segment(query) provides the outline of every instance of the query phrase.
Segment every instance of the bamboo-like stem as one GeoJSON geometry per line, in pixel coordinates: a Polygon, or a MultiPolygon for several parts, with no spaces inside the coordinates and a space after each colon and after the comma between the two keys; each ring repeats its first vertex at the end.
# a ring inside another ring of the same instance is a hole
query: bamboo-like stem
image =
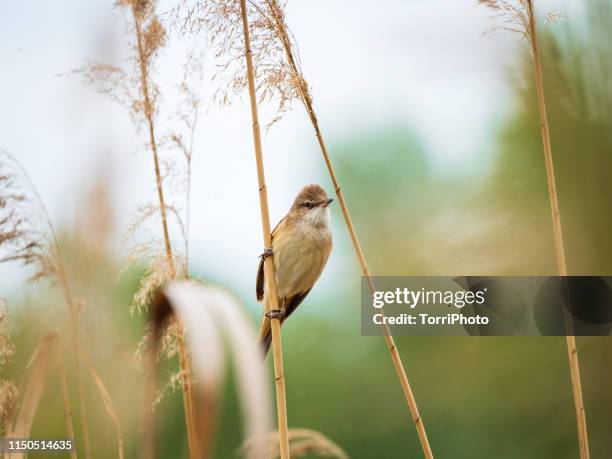
{"type": "MultiPolygon", "coordinates": [[[[157,192],[162,225],[163,237],[168,271],[171,277],[175,279],[176,275],[167,221],[167,210],[164,195],[155,130],[153,102],[150,95],[148,69],[146,52],[144,48],[142,26],[138,12],[133,8],[134,20],[142,96],[143,98],[144,112],[148,129],[150,146],[153,158],[157,192]]],[[[184,411],[190,457],[198,458],[197,446],[198,442],[193,409],[193,397],[191,383],[191,374],[189,360],[185,346],[184,339],[181,335],[185,331],[180,323],[177,332],[177,341],[179,357],[179,369],[181,377],[184,411]]]]}
{"type": "MultiPolygon", "coordinates": [[[[332,164],[329,155],[313,106],[312,98],[309,91],[308,86],[298,66],[293,52],[289,35],[282,16],[282,11],[276,0],[266,0],[276,23],[277,28],[291,70],[297,79],[300,98],[305,107],[314,130],[344,218],[363,276],[367,279],[370,291],[374,293],[376,289],[370,274],[365,257],[350,216],[346,202],[332,164]]],[[[384,325],[384,337],[414,423],[424,455],[428,459],[433,459],[433,455],[424,425],[396,345],[386,325],[384,325]]]]}
{"type": "MultiPolygon", "coordinates": [[[[62,393],[64,408],[64,413],[66,425],[66,431],[68,438],[74,440],[75,436],[72,416],[72,412],[69,395],[66,373],[63,361],[60,359],[59,368],[60,376],[60,380],[62,388],[62,393]]],[[[72,459],[76,459],[77,457],[76,446],[71,449],[70,455],[72,459]]]]}
{"type": "MultiPolygon", "coordinates": [[[[567,276],[567,269],[557,191],[556,187],[549,128],[546,109],[541,61],[536,29],[533,0],[528,0],[529,35],[531,39],[535,81],[541,124],[541,132],[543,144],[548,189],[552,218],[556,260],[559,275],[567,276]]],[[[564,311],[567,330],[566,342],[568,355],[572,388],[576,414],[578,435],[581,459],[589,459],[589,450],[585,410],[583,400],[578,355],[575,338],[572,334],[574,327],[570,316],[564,311]]]]}
{"type": "MultiPolygon", "coordinates": [[[[265,249],[271,249],[272,245],[267,193],[265,181],[261,136],[257,107],[256,88],[254,78],[254,73],[246,0],[240,0],[244,37],[244,43],[252,123],[252,128],[257,169],[262,226],[265,249]]],[[[281,459],[289,459],[288,426],[286,405],[285,382],[283,367],[280,322],[278,318],[271,318],[271,325],[273,356],[276,387],[276,395],[279,435],[280,451],[281,459]]],[[[273,259],[273,255],[265,258],[264,263],[264,272],[269,301],[264,305],[266,313],[272,309],[278,309],[278,302],[273,259]]]]}

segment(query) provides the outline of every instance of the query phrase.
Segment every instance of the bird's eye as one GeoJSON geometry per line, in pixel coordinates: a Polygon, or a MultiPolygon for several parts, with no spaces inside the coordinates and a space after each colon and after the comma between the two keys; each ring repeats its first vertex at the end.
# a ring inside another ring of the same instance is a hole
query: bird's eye
{"type": "Polygon", "coordinates": [[[306,201],[301,205],[306,208],[311,209],[313,206],[312,202],[308,201],[306,201]]]}

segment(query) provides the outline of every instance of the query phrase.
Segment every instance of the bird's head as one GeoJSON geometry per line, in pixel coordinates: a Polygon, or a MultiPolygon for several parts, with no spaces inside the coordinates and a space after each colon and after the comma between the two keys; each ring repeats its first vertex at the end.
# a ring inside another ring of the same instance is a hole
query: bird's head
{"type": "Polygon", "coordinates": [[[306,221],[316,226],[323,226],[329,224],[330,217],[329,204],[334,200],[328,197],[323,187],[317,184],[312,184],[306,186],[300,191],[295,199],[290,211],[290,217],[301,220],[306,221]]]}

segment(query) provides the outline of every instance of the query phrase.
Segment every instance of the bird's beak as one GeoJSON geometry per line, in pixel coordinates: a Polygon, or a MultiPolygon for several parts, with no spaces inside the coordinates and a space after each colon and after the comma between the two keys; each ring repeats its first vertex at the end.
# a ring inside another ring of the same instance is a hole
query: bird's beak
{"type": "Polygon", "coordinates": [[[333,198],[329,198],[324,204],[324,207],[326,207],[333,202],[333,198]]]}

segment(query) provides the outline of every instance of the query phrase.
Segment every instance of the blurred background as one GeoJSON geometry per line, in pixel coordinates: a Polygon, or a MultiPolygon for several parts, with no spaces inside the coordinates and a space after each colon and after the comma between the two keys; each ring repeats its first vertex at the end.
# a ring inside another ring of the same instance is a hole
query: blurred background
{"type": "MultiPolygon", "coordinates": [[[[287,5],[287,20],[299,45],[304,74],[312,87],[319,119],[373,275],[547,275],[556,271],[531,57],[521,35],[491,30],[490,12],[472,0],[412,2],[329,1],[320,4],[294,1],[287,5]]],[[[155,194],[150,153],[144,150],[144,132],[134,132],[128,113],[69,73],[92,59],[121,62],[128,53],[124,19],[110,1],[14,2],[4,5],[0,49],[5,61],[0,77],[0,147],[14,154],[31,176],[56,227],[78,295],[89,299],[82,315],[84,350],[103,378],[118,410],[129,458],[138,455],[140,369],[134,355],[146,318],[129,310],[145,266],[132,268],[119,277],[129,246],[122,239],[139,205],[155,194]]],[[[565,342],[560,338],[401,338],[396,340],[437,458],[575,458],[579,454],[565,342]]],[[[290,426],[320,430],[356,458],[421,457],[419,443],[382,338],[360,336],[359,307],[360,272],[338,207],[332,209],[335,248],[320,281],[299,311],[282,329],[290,426]]],[[[607,0],[549,0],[536,2],[547,102],[569,272],[576,275],[612,275],[612,78],[612,4],[607,0]],[[559,13],[561,20],[546,21],[550,12],[559,13]]],[[[256,326],[261,311],[254,294],[255,271],[263,246],[247,94],[222,109],[208,103],[212,90],[205,78],[202,89],[203,108],[194,143],[190,253],[192,275],[225,287],[238,296],[256,326]]],[[[264,135],[266,177],[273,224],[284,215],[302,185],[316,182],[333,191],[309,121],[298,104],[264,135]]],[[[0,296],[6,297],[11,313],[16,354],[1,376],[23,384],[26,364],[38,340],[52,329],[67,334],[66,310],[57,292],[45,282],[27,284],[28,272],[17,266],[0,264],[0,296]]],[[[612,342],[607,338],[578,338],[592,458],[612,457],[612,342]]],[[[157,80],[161,89],[159,124],[170,129],[177,120],[169,115],[180,103],[173,89],[179,81],[186,40],[172,36],[158,58],[157,80]]],[[[167,394],[158,407],[160,457],[187,457],[180,393],[167,394]]],[[[221,404],[213,457],[234,457],[242,436],[231,374],[221,404]]],[[[95,457],[115,456],[114,432],[93,381],[86,378],[87,405],[93,422],[92,445],[95,457]]],[[[58,380],[47,385],[31,436],[62,437],[65,429],[58,380]]],[[[261,107],[264,120],[274,116],[274,104],[261,107]]],[[[158,233],[159,221],[151,221],[143,232],[158,233]]],[[[169,11],[173,2],[161,1],[157,11],[169,11]]],[[[214,72],[214,62],[206,58],[204,72],[214,72]]],[[[181,203],[181,189],[169,195],[181,203]]]]}

